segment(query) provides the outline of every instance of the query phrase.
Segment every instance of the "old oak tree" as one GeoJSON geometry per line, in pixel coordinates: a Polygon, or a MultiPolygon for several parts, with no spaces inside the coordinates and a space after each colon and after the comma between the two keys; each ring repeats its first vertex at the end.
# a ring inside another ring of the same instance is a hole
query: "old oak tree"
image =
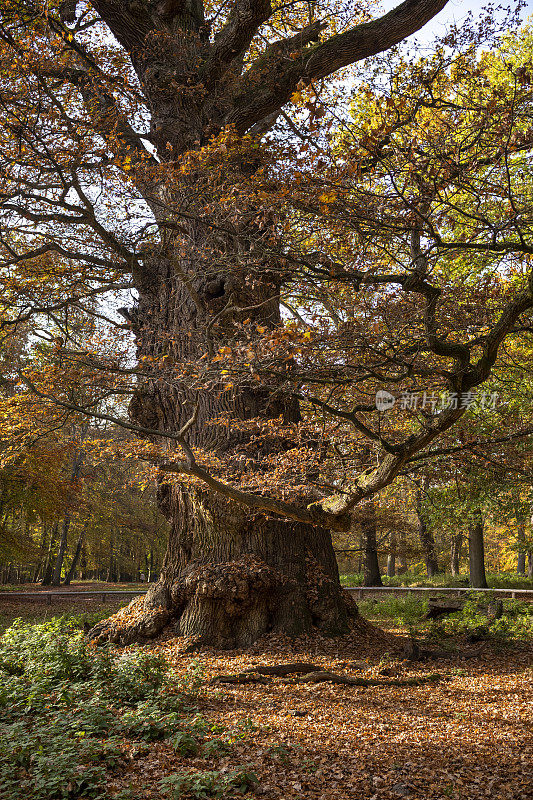
{"type": "Polygon", "coordinates": [[[98,625],[92,636],[126,642],[153,635],[171,621],[184,636],[223,647],[248,644],[267,631],[343,633],[351,616],[340,586],[330,532],[349,530],[356,507],[388,485],[468,410],[453,402],[434,413],[412,411],[391,424],[373,402],[378,388],[444,387],[462,396],[488,379],[502,343],[532,306],[531,280],[521,261],[531,254],[527,225],[509,173],[510,153],[527,152],[531,135],[518,112],[529,77],[516,81],[511,114],[508,95],[473,58],[451,78],[445,51],[424,66],[405,65],[387,99],[384,80],[356,106],[344,133],[335,132],[325,107],[345,90],[343,69],[391,48],[423,26],[446,5],[446,0],[408,0],[378,19],[358,3],[173,0],[4,1],[0,12],[1,196],[2,331],[6,337],[31,320],[51,320],[65,332],[55,340],[54,369],[63,368],[66,383],[92,385],[91,402],[53,384],[42,365],[19,370],[19,388],[68,413],[119,422],[140,437],[137,452],[157,468],[160,506],[172,525],[161,577],[131,613],[98,625]],[[114,355],[107,342],[75,349],[69,339],[69,315],[90,314],[104,330],[118,323],[113,304],[130,291],[136,302],[122,310],[121,331],[136,336],[137,362],[126,349],[114,355]],[[509,253],[522,265],[503,288],[487,278],[470,314],[467,298],[480,275],[495,274],[509,253]],[[477,265],[474,276],[456,269],[452,292],[442,265],[467,253],[477,265]],[[467,71],[477,71],[478,94],[466,104],[467,71]],[[503,215],[494,200],[494,186],[511,210],[503,215]],[[120,399],[129,395],[129,422],[120,414],[120,399]]]}

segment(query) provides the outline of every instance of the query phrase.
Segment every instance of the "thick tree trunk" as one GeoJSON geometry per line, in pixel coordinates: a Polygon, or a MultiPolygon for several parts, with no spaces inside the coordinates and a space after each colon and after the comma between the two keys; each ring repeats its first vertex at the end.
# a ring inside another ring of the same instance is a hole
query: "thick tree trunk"
{"type": "Polygon", "coordinates": [[[469,556],[470,578],[470,586],[474,588],[487,588],[485,569],[484,540],[484,526],[481,511],[476,511],[473,519],[469,527],[469,556]]]}
{"type": "MultiPolygon", "coordinates": [[[[207,43],[208,28],[201,3],[158,3],[155,17],[148,8],[155,4],[136,3],[135,14],[123,4],[118,14],[114,3],[93,3],[119,41],[131,49],[132,61],[151,110],[151,140],[162,164],[171,165],[164,190],[160,174],[151,180],[148,169],[139,183],[160,227],[161,252],[146,250],[132,271],[140,302],[130,318],[146,371],[129,411],[132,419],[143,427],[176,434],[197,408],[196,424],[190,429],[188,445],[221,458],[236,482],[243,463],[267,482],[265,460],[295,446],[274,432],[268,441],[236,425],[230,431],[213,421],[224,417],[240,422],[281,418],[287,423],[299,422],[299,407],[283,394],[284,374],[266,388],[223,388],[216,377],[202,384],[202,368],[219,348],[240,340],[245,321],[268,329],[279,325],[279,299],[285,266],[257,263],[248,268],[242,255],[254,249],[262,237],[270,250],[270,238],[263,208],[255,232],[253,207],[244,216],[241,200],[236,201],[241,220],[228,213],[219,227],[211,218],[199,220],[210,205],[224,207],[234,188],[228,185],[218,194],[215,184],[219,164],[209,169],[209,182],[201,181],[202,157],[184,170],[174,169],[183,154],[208,142],[229,124],[238,132],[266,130],[304,76],[312,80],[389,47],[417,29],[444,5],[443,1],[418,5],[355,31],[333,59],[320,47],[300,71],[300,57],[292,59],[292,49],[307,55],[307,44],[319,37],[316,23],[303,31],[301,45],[289,37],[276,57],[267,50],[264,73],[253,91],[239,74],[251,40],[273,13],[269,3],[259,2],[236,5],[215,40],[214,56],[207,43]],[[185,372],[194,363],[193,381],[187,382],[185,372]],[[209,234],[215,238],[205,247],[209,234]]],[[[117,630],[105,624],[92,633],[122,639],[155,633],[171,618],[177,619],[179,631],[203,641],[231,646],[249,642],[269,629],[297,633],[316,627],[332,633],[346,630],[346,612],[329,532],[308,525],[291,523],[252,513],[185,481],[161,485],[161,501],[172,527],[161,578],[148,592],[139,624],[117,630]]],[[[245,150],[219,166],[231,184],[258,168],[261,160],[245,150]]],[[[373,564],[374,580],[381,582],[377,562],[374,527],[373,564]]],[[[298,497],[297,502],[308,504],[317,497],[298,497]]]]}
{"type": "Polygon", "coordinates": [[[273,630],[295,635],[310,632],[314,626],[327,633],[333,634],[347,632],[347,620],[340,589],[337,566],[329,532],[294,523],[268,519],[261,515],[252,517],[239,507],[206,491],[167,490],[167,500],[176,526],[163,566],[162,581],[152,594],[157,603],[161,588],[168,588],[172,605],[179,613],[178,631],[183,635],[193,636],[222,647],[248,645],[265,632],[273,630]]]}
{"type": "Polygon", "coordinates": [[[123,644],[155,635],[167,624],[172,624],[177,634],[192,638],[194,645],[207,644],[221,648],[245,647],[267,632],[279,632],[295,636],[317,629],[326,634],[340,634],[348,632],[348,612],[340,585],[336,560],[329,532],[301,524],[266,518],[262,515],[251,516],[241,507],[208,491],[189,488],[161,486],[161,507],[172,521],[172,529],[160,580],[149,589],[137,621],[127,627],[106,622],[96,626],[91,635],[96,638],[108,638],[123,644]]]}
{"type": "Polygon", "coordinates": [[[461,532],[452,536],[451,547],[451,572],[453,576],[458,576],[460,573],[460,561],[463,537],[463,533],[461,532]]]}
{"type": "MultiPolygon", "coordinates": [[[[159,486],[158,503],[172,526],[160,579],[147,592],[136,621],[124,625],[112,619],[94,627],[89,636],[125,643],[153,636],[171,622],[178,634],[192,638],[195,643],[227,648],[249,645],[263,634],[272,631],[295,635],[311,632],[315,628],[327,634],[347,633],[350,602],[343,597],[330,532],[310,525],[290,522],[253,512],[211,490],[168,477],[159,486]]],[[[137,424],[165,431],[178,431],[189,418],[197,402],[197,421],[189,434],[189,446],[211,450],[235,459],[235,469],[242,471],[242,462],[251,462],[254,470],[263,471],[262,462],[269,453],[283,452],[287,444],[273,433],[270,442],[253,445],[251,434],[245,429],[228,436],[226,426],[212,425],[210,421],[229,414],[235,420],[266,420],[282,416],[287,423],[300,421],[298,405],[278,395],[274,401],[264,389],[220,390],[191,392],[186,383],[175,384],[166,390],[162,384],[145,381],[130,404],[130,415],[137,424]]],[[[135,312],[139,355],[161,362],[163,356],[174,364],[204,356],[206,351],[205,332],[208,320],[202,316],[167,259],[154,259],[148,282],[145,275],[139,283],[139,305],[135,312]]],[[[266,274],[255,284],[252,297],[246,281],[239,285],[233,274],[232,296],[235,305],[258,306],[258,311],[246,311],[246,316],[266,326],[279,322],[279,303],[268,298],[279,295],[279,285],[266,274]]],[[[194,273],[195,290],[215,315],[224,307],[226,277],[194,273]]]]}
{"type": "MultiPolygon", "coordinates": [[[[418,523],[418,530],[419,538],[422,548],[428,577],[430,578],[437,574],[439,570],[434,538],[431,532],[428,528],[423,509],[423,490],[417,487],[416,496],[416,511],[418,523]]],[[[424,489],[427,490],[427,483],[424,489]]]]}
{"type": "Polygon", "coordinates": [[[379,565],[377,549],[377,531],[375,506],[372,501],[367,504],[367,513],[362,524],[362,528],[364,547],[364,586],[382,586],[381,574],[379,565]]]}

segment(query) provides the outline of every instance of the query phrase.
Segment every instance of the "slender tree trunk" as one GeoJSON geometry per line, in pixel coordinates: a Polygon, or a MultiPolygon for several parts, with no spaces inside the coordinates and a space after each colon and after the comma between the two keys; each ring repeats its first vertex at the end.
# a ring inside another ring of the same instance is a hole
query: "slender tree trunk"
{"type": "Polygon", "coordinates": [[[86,521],[83,526],[78,538],[74,554],[68,571],[63,582],[65,585],[69,585],[74,577],[81,552],[85,535],[88,525],[88,521],[86,521]]]}
{"type": "Polygon", "coordinates": [[[460,573],[460,562],[463,538],[463,532],[452,535],[451,548],[451,572],[453,576],[458,576],[460,573]]]}
{"type": "Polygon", "coordinates": [[[359,536],[358,558],[357,569],[357,573],[359,574],[363,572],[364,555],[363,554],[363,546],[364,544],[362,531],[360,531],[359,536]]]}
{"type": "MultiPolygon", "coordinates": [[[[519,549],[517,557],[517,575],[525,575],[526,571],[526,554],[525,549],[519,549]]],[[[519,521],[517,529],[517,541],[519,546],[525,544],[525,524],[519,521]]]]}
{"type": "Polygon", "coordinates": [[[86,549],[84,545],[82,545],[80,560],[80,576],[81,580],[87,580],[87,558],[86,549]]]}
{"type": "Polygon", "coordinates": [[[111,582],[114,576],[113,573],[114,551],[114,533],[110,534],[109,546],[108,563],[106,577],[106,582],[111,582]]]}
{"type": "Polygon", "coordinates": [[[470,586],[474,588],[487,588],[485,569],[484,540],[484,526],[481,511],[478,509],[475,513],[469,527],[469,557],[470,579],[470,586]]]}
{"type": "Polygon", "coordinates": [[[377,531],[375,505],[371,500],[366,506],[367,513],[362,524],[362,528],[364,552],[364,578],[363,585],[368,586],[382,586],[381,574],[379,565],[377,549],[377,531]]]}
{"type": "MultiPolygon", "coordinates": [[[[71,520],[71,511],[69,506],[72,500],[68,497],[63,522],[62,533],[58,552],[56,560],[51,583],[55,586],[59,586],[61,582],[61,573],[68,542],[68,536],[71,520]]],[[[75,453],[73,457],[70,479],[70,485],[72,486],[79,476],[84,455],[83,450],[79,449],[75,453]]],[[[87,432],[87,426],[82,426],[80,438],[82,442],[87,432]]]]}
{"type": "Polygon", "coordinates": [[[56,557],[55,564],[51,581],[51,585],[55,586],[59,586],[61,582],[61,572],[68,541],[68,533],[71,521],[70,512],[67,511],[64,516],[62,530],[58,552],[56,557]]]}
{"type": "Polygon", "coordinates": [[[47,532],[46,523],[42,522],[42,533],[40,542],[38,559],[36,565],[33,576],[32,582],[35,583],[37,582],[42,569],[44,565],[44,560],[46,552],[46,548],[47,532]]]}
{"type": "Polygon", "coordinates": [[[533,550],[529,550],[528,553],[528,577],[529,579],[533,579],[533,550]]]}
{"type": "Polygon", "coordinates": [[[43,586],[47,586],[51,585],[53,572],[53,554],[56,540],[59,528],[59,524],[57,521],[52,528],[50,536],[50,541],[45,565],[43,573],[43,577],[41,583],[43,586]]]}
{"type": "Polygon", "coordinates": [[[404,532],[400,532],[398,539],[398,563],[397,574],[399,575],[403,574],[407,572],[409,567],[407,560],[407,553],[406,549],[407,545],[406,541],[406,537],[404,532]]]}
{"type": "Polygon", "coordinates": [[[396,565],[397,543],[396,533],[392,531],[390,533],[389,550],[389,554],[387,560],[387,577],[394,577],[396,573],[396,565]]]}
{"type": "Polygon", "coordinates": [[[434,539],[431,532],[428,528],[424,513],[423,504],[423,497],[428,487],[427,481],[425,481],[423,491],[419,486],[416,491],[416,512],[418,523],[418,529],[419,539],[423,550],[427,573],[429,579],[439,572],[434,539]]]}

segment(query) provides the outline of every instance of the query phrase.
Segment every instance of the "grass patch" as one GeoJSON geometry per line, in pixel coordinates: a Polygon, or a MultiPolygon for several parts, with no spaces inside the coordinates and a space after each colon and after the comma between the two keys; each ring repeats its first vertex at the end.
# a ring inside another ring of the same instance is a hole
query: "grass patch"
{"type": "MultiPolygon", "coordinates": [[[[408,572],[391,577],[382,574],[383,586],[428,587],[463,587],[468,586],[468,575],[453,576],[449,573],[441,573],[429,579],[419,572],[408,572]]],[[[490,589],[533,589],[533,580],[522,576],[518,576],[514,573],[487,573],[487,582],[490,589]]],[[[341,584],[345,586],[363,586],[363,573],[347,573],[340,576],[341,584]]]]}
{"type": "Polygon", "coordinates": [[[403,597],[386,596],[381,599],[371,599],[358,601],[358,607],[362,615],[367,618],[376,621],[386,620],[397,626],[403,626],[410,627],[421,623],[428,609],[428,605],[427,600],[419,599],[407,596],[403,597]]]}
{"type": "Polygon", "coordinates": [[[533,638],[533,605],[527,602],[509,599],[497,601],[494,594],[471,591],[468,595],[461,610],[434,621],[425,619],[429,601],[410,596],[386,596],[379,599],[370,599],[358,601],[358,606],[362,615],[371,620],[426,633],[434,638],[461,636],[476,636],[502,641],[526,641],[533,638]],[[497,602],[501,602],[501,615],[495,615],[497,602]]]}

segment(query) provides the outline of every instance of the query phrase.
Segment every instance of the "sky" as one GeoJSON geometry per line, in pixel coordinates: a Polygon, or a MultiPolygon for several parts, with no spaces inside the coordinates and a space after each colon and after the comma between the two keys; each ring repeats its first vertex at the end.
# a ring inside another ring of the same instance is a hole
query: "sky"
{"type": "MultiPolygon", "coordinates": [[[[431,39],[442,34],[450,22],[460,22],[470,11],[474,13],[478,11],[487,5],[487,0],[449,0],[447,5],[431,22],[426,25],[424,29],[417,34],[417,38],[422,39],[431,39]]],[[[382,7],[387,11],[400,4],[400,0],[382,0],[382,7]]],[[[523,12],[523,18],[526,19],[529,15],[533,14],[533,0],[527,0],[526,6],[523,12]]],[[[495,4],[507,5],[505,0],[499,0],[495,4]]],[[[510,0],[510,4],[514,1],[510,0]]]]}

